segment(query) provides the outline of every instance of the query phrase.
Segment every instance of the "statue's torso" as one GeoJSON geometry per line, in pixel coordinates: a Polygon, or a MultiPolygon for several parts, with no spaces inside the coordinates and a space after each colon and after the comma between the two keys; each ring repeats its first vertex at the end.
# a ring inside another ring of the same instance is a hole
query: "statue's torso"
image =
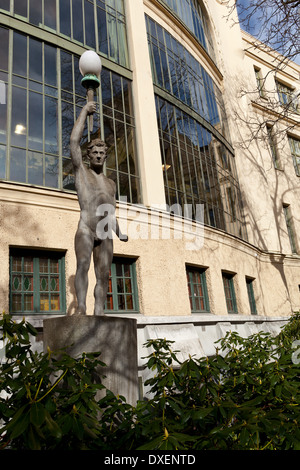
{"type": "Polygon", "coordinates": [[[89,228],[96,238],[96,230],[98,222],[102,219],[108,210],[111,215],[114,211],[115,207],[115,186],[114,182],[106,177],[103,173],[97,174],[97,173],[83,164],[76,170],[75,177],[75,184],[81,211],[80,220],[81,226],[83,224],[89,228]]]}

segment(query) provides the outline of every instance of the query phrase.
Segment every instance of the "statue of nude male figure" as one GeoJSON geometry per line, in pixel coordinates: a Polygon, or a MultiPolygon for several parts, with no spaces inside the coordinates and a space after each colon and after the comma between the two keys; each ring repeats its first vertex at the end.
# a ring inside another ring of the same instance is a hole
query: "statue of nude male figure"
{"type": "Polygon", "coordinates": [[[90,164],[89,168],[83,163],[80,143],[83,133],[87,116],[94,113],[96,109],[96,103],[88,102],[83,108],[73,128],[70,139],[71,156],[75,174],[75,182],[80,208],[80,218],[75,238],[75,249],[77,264],[75,279],[75,289],[78,303],[75,315],[86,315],[86,300],[88,285],[88,272],[93,253],[94,268],[96,277],[96,285],[94,291],[95,304],[94,309],[94,315],[103,315],[108,288],[109,274],[113,256],[113,241],[110,227],[122,241],[128,241],[128,237],[121,233],[115,214],[116,200],[115,202],[116,187],[115,183],[104,175],[103,170],[104,164],[107,157],[105,143],[99,139],[95,139],[88,144],[87,154],[90,164]],[[111,221],[102,227],[101,221],[111,221]],[[101,207],[107,209],[106,211],[101,211],[101,207]]]}

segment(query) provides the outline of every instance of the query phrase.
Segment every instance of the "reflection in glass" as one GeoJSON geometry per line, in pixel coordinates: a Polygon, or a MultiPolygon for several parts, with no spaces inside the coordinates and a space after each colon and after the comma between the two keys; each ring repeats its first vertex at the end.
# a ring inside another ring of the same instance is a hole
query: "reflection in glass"
{"type": "Polygon", "coordinates": [[[27,17],[27,0],[19,0],[14,2],[14,14],[20,15],[24,17],[27,17]]]}
{"type": "Polygon", "coordinates": [[[46,155],[45,158],[45,186],[48,187],[58,188],[59,163],[59,161],[57,157],[46,155]]]}
{"type": "Polygon", "coordinates": [[[12,87],[12,107],[11,130],[11,144],[16,146],[25,147],[26,143],[26,90],[16,87],[12,87]]]}
{"type": "Polygon", "coordinates": [[[50,28],[56,30],[56,0],[44,0],[44,24],[50,28]]]}
{"type": "Polygon", "coordinates": [[[82,43],[83,43],[83,27],[82,6],[82,0],[74,0],[72,1],[73,31],[73,38],[78,41],[82,43]]]}
{"type": "Polygon", "coordinates": [[[30,151],[28,151],[28,183],[31,184],[43,186],[43,155],[39,153],[30,151]]]}
{"type": "Polygon", "coordinates": [[[94,26],[94,6],[90,1],[86,0],[85,1],[84,5],[85,13],[85,43],[89,46],[93,48],[95,48],[96,44],[95,43],[95,30],[93,26],[94,26]]]}
{"type": "Polygon", "coordinates": [[[41,81],[42,81],[42,43],[39,41],[30,38],[29,43],[29,77],[34,80],[41,81]]]}
{"type": "Polygon", "coordinates": [[[65,1],[60,1],[60,32],[70,37],[71,35],[71,26],[70,5],[70,0],[63,0],[65,1]]]}
{"type": "Polygon", "coordinates": [[[11,147],[10,154],[10,180],[20,182],[26,182],[26,150],[17,148],[11,147]]]}
{"type": "Polygon", "coordinates": [[[42,95],[33,92],[29,92],[29,118],[28,141],[28,146],[30,149],[43,151],[43,99],[42,95]]]}

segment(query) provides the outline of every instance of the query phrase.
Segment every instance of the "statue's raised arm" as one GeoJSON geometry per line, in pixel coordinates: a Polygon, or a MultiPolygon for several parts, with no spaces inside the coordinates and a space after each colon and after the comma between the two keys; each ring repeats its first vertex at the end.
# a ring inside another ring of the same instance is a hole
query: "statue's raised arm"
{"type": "Polygon", "coordinates": [[[71,157],[73,165],[75,170],[81,166],[82,162],[82,155],[80,145],[80,143],[86,123],[86,119],[88,115],[93,114],[96,110],[96,102],[88,102],[82,109],[78,118],[73,128],[70,138],[70,145],[71,157]]]}

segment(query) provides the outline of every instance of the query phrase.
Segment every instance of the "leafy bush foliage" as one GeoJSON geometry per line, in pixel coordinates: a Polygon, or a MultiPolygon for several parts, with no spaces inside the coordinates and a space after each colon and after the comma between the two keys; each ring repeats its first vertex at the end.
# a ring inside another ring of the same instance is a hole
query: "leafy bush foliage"
{"type": "Polygon", "coordinates": [[[0,378],[1,391],[0,400],[0,448],[19,449],[80,449],[133,450],[139,449],[180,450],[228,450],[265,449],[269,450],[300,449],[300,394],[299,369],[296,340],[300,339],[300,315],[295,313],[277,337],[262,332],[244,339],[235,333],[230,332],[220,341],[213,357],[191,358],[181,363],[172,349],[172,342],[165,339],[150,340],[145,344],[154,351],[147,357],[147,368],[153,371],[152,377],[144,384],[150,387],[149,399],[139,401],[135,406],[128,404],[123,397],[116,396],[107,389],[104,398],[99,398],[97,392],[104,389],[97,371],[97,365],[103,365],[99,358],[100,353],[84,354],[75,360],[64,352],[33,353],[29,337],[38,333],[26,320],[15,324],[9,315],[3,315],[0,325],[5,343],[5,360],[1,363],[0,378]]]}

